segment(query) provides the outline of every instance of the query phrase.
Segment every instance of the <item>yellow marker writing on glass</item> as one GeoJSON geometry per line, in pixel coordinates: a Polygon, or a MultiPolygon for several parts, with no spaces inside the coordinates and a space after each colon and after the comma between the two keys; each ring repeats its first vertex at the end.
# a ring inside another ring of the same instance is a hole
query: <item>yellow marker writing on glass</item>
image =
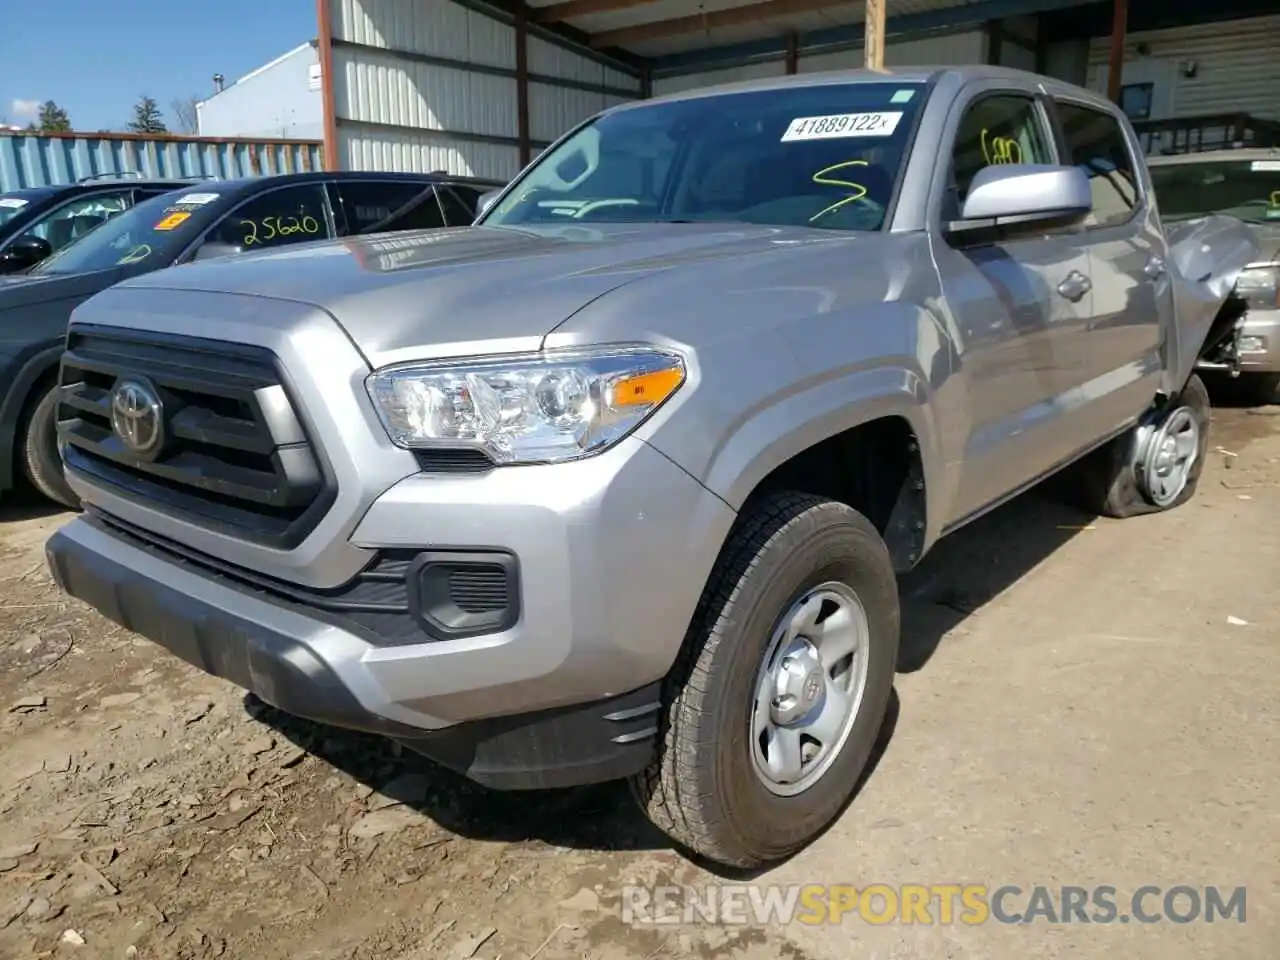
{"type": "Polygon", "coordinates": [[[152,253],[152,249],[149,245],[143,244],[135,247],[117,261],[117,265],[126,265],[139,262],[147,258],[152,253]]]}
{"type": "Polygon", "coordinates": [[[1270,198],[1270,205],[1273,207],[1280,208],[1280,190],[1276,190],[1271,193],[1270,198]]]}
{"type": "Polygon", "coordinates": [[[821,185],[841,187],[846,187],[855,192],[820,211],[809,219],[810,223],[851,203],[864,198],[869,191],[862,185],[851,181],[831,178],[830,174],[843,169],[856,166],[869,167],[868,161],[862,160],[852,160],[843,162],[824,168],[813,175],[813,182],[821,185]]]}
{"type": "Polygon", "coordinates": [[[980,138],[983,155],[987,163],[993,165],[1022,163],[1022,154],[1020,144],[1012,138],[1004,137],[993,137],[988,141],[988,130],[984,128],[981,132],[980,138]]]}

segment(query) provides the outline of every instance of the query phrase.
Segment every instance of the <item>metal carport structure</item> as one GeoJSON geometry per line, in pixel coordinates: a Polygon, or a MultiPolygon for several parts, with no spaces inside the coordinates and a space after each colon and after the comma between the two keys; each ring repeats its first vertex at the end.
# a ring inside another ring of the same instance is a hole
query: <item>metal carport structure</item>
{"type": "Polygon", "coordinates": [[[888,63],[1001,63],[1084,81],[1089,54],[1087,38],[1109,37],[1106,87],[1113,99],[1119,97],[1127,29],[1152,29],[1276,12],[1274,0],[1222,0],[1211,7],[1198,0],[780,0],[317,0],[318,42],[323,81],[326,167],[433,170],[507,178],[572,125],[608,106],[631,99],[722,81],[812,70],[883,65],[888,48],[888,63]],[[1087,39],[1083,47],[1063,46],[1079,36],[1087,39]]]}

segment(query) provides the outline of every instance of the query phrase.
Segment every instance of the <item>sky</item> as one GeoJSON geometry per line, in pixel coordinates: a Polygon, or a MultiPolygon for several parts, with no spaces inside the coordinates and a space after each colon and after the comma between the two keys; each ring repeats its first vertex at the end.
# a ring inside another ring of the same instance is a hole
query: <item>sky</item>
{"type": "Polygon", "coordinates": [[[0,25],[0,121],[24,126],[33,119],[40,103],[52,99],[67,111],[75,131],[122,130],[133,116],[133,106],[142,95],[154,97],[171,129],[175,126],[171,104],[175,99],[204,98],[213,93],[212,74],[222,73],[228,84],[316,35],[316,3],[312,0],[139,0],[13,0],[0,25]]]}

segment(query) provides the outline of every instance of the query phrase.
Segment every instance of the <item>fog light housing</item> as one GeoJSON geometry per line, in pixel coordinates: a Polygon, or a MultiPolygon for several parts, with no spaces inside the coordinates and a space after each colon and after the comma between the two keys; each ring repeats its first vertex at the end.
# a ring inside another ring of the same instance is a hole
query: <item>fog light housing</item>
{"type": "Polygon", "coordinates": [[[1252,354],[1265,353],[1267,349],[1266,338],[1256,335],[1244,335],[1238,338],[1237,347],[1238,354],[1252,354]]]}
{"type": "Polygon", "coordinates": [[[407,596],[411,613],[425,632],[435,640],[450,640],[500,632],[514,626],[520,613],[519,570],[514,554],[500,551],[467,551],[439,552],[433,551],[421,554],[412,561],[406,575],[407,596]]]}

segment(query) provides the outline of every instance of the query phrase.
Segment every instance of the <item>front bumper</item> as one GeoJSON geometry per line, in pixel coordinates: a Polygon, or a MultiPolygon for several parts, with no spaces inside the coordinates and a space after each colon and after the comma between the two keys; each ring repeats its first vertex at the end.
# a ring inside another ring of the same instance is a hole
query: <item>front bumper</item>
{"type": "Polygon", "coordinates": [[[729,508],[662,455],[633,437],[602,456],[559,466],[496,469],[483,476],[414,476],[399,482],[373,503],[351,538],[361,548],[503,549],[519,559],[519,620],[501,632],[463,638],[389,644],[247,582],[228,567],[132,538],[92,512],[65,525],[48,543],[49,564],[63,589],[209,673],[228,679],[281,709],[310,719],[387,735],[493,786],[547,786],[607,779],[638,770],[651,754],[656,725],[656,686],[674,660],[716,554],[735,517],[729,508]]]}
{"type": "Polygon", "coordinates": [[[1240,371],[1246,373],[1267,373],[1280,372],[1280,309],[1266,310],[1251,309],[1246,316],[1238,339],[1240,371]]]}

